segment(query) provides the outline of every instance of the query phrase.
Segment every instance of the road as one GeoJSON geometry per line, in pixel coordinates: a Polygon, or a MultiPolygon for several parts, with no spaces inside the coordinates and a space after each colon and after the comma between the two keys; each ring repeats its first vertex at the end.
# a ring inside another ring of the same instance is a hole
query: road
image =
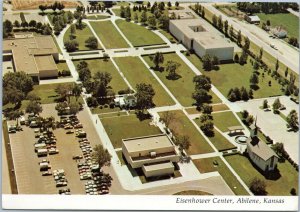
{"type": "Polygon", "coordinates": [[[286,9],[292,14],[298,17],[299,17],[299,12],[294,11],[292,8],[291,8],[286,9]]]}
{"type": "Polygon", "coordinates": [[[202,7],[203,6],[213,14],[217,16],[222,16],[223,21],[227,20],[229,24],[233,26],[233,28],[237,31],[241,30],[242,34],[247,37],[258,46],[263,48],[264,50],[287,66],[296,73],[300,74],[299,73],[299,54],[297,50],[289,46],[283,42],[279,41],[269,38],[269,36],[266,32],[262,33],[261,30],[257,26],[243,23],[237,20],[231,18],[225,15],[214,7],[212,3],[201,3],[202,7]],[[278,47],[278,51],[270,47],[270,43],[274,43],[278,47]]]}

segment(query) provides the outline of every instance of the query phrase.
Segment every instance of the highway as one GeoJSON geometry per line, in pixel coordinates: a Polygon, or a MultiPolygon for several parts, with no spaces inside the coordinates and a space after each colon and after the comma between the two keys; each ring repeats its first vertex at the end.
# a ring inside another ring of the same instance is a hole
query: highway
{"type": "Polygon", "coordinates": [[[245,23],[232,18],[225,15],[220,11],[215,8],[212,3],[199,3],[203,6],[213,14],[217,16],[221,15],[224,22],[226,19],[231,26],[237,31],[241,30],[241,33],[246,36],[254,43],[258,46],[262,48],[271,55],[276,58],[296,73],[299,74],[299,52],[294,48],[290,46],[284,42],[278,39],[273,39],[269,37],[269,34],[264,31],[257,26],[245,23]],[[273,49],[269,44],[273,44],[279,49],[277,50],[273,49]]]}

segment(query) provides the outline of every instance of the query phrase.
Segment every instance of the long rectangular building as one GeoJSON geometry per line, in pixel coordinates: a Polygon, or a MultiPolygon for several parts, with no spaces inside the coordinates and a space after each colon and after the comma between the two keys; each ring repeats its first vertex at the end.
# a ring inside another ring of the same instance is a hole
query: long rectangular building
{"type": "Polygon", "coordinates": [[[197,55],[201,57],[207,54],[218,57],[220,61],[232,60],[234,52],[234,46],[228,41],[214,28],[208,23],[204,20],[200,18],[195,19],[186,19],[170,20],[169,29],[172,34],[187,48],[191,50],[194,50],[197,55]]]}

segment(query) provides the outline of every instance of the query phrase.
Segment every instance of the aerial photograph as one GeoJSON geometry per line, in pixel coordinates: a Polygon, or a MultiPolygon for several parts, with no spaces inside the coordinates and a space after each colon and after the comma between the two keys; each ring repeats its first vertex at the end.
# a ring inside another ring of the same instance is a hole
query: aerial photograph
{"type": "Polygon", "coordinates": [[[299,4],[291,2],[229,2],[139,1],[3,0],[2,81],[2,193],[20,195],[28,194],[47,195],[85,195],[150,195],[237,196],[298,196],[299,133],[299,4]]]}

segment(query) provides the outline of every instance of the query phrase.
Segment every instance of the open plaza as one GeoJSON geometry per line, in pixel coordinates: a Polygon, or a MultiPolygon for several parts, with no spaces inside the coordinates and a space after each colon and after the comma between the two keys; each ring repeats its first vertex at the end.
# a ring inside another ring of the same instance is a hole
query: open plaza
{"type": "MultiPolygon", "coordinates": [[[[293,51],[285,38],[280,45],[287,47],[288,52],[277,57],[267,40],[272,38],[261,39],[254,29],[261,30],[261,26],[251,19],[229,16],[229,5],[237,11],[236,3],[221,7],[208,3],[178,3],[150,2],[145,4],[136,2],[97,2],[79,1],[75,4],[57,5],[51,8],[32,4],[30,10],[16,9],[19,1],[13,0],[13,5],[5,3],[3,16],[5,36],[3,42],[3,155],[3,192],[7,194],[77,194],[100,195],[110,194],[179,195],[272,195],[298,195],[298,125],[299,102],[298,67],[289,59],[288,54],[293,51]]],[[[279,18],[256,12],[262,21],[271,20],[272,24],[286,24],[279,18]]],[[[292,23],[286,27],[291,36],[296,36],[292,23]]]]}

